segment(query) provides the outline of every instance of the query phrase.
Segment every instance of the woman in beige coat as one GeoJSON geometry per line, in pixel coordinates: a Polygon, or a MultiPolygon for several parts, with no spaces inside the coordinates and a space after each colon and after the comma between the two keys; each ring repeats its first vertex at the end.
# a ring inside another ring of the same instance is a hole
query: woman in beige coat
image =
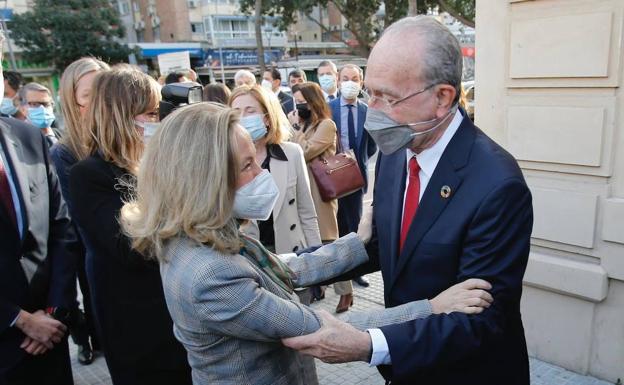
{"type": "Polygon", "coordinates": [[[310,189],[310,184],[302,149],[298,144],[286,141],[291,137],[290,126],[277,98],[272,98],[268,91],[259,86],[242,85],[236,88],[230,98],[230,106],[241,112],[241,123],[251,135],[256,149],[256,162],[270,172],[279,190],[279,196],[271,216],[267,221],[257,221],[258,226],[244,230],[248,234],[257,238],[269,249],[279,254],[296,252],[310,246],[320,245],[321,241],[315,208],[310,189]]]}
{"type": "MultiPolygon", "coordinates": [[[[335,123],[331,119],[331,112],[324,98],[320,87],[315,83],[302,83],[293,87],[293,95],[297,104],[297,108],[287,116],[295,129],[293,140],[301,145],[303,149],[305,160],[308,166],[312,160],[321,156],[326,157],[335,155],[336,151],[337,131],[335,123]]],[[[326,202],[322,200],[318,187],[314,178],[310,177],[311,190],[317,214],[322,242],[330,242],[338,238],[337,212],[338,208],[338,203],[336,199],[326,202]]],[[[353,288],[350,280],[334,284],[335,292],[341,296],[336,312],[340,313],[348,310],[353,303],[353,288]]]]}

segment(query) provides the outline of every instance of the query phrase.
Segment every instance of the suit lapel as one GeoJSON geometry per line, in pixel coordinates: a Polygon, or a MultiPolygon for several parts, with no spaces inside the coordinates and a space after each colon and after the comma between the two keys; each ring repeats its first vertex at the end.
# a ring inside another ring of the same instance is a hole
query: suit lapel
{"type": "Polygon", "coordinates": [[[279,191],[279,195],[273,210],[273,214],[274,220],[278,217],[285,198],[287,188],[288,172],[288,167],[287,162],[276,159],[271,159],[271,163],[270,166],[271,170],[271,174],[274,179],[279,191]]]}
{"type": "MultiPolygon", "coordinates": [[[[388,206],[384,206],[381,213],[377,214],[384,216],[389,215],[390,221],[390,247],[389,254],[391,277],[396,267],[397,257],[399,250],[399,242],[401,221],[402,217],[403,201],[403,197],[405,188],[406,170],[406,159],[404,151],[400,151],[389,157],[388,166],[383,168],[392,174],[391,181],[385,180],[390,190],[388,194],[390,201],[388,206]],[[400,170],[398,175],[391,170],[400,170]]],[[[377,221],[378,224],[383,221],[377,221]]]]}
{"type": "Polygon", "coordinates": [[[6,156],[10,169],[11,167],[12,180],[17,190],[17,194],[20,200],[20,209],[22,218],[23,234],[22,240],[25,238],[27,230],[29,227],[28,215],[32,210],[30,202],[30,191],[28,173],[22,162],[23,157],[22,148],[20,144],[12,139],[10,132],[2,124],[3,133],[4,133],[6,156]]]}
{"type": "Polygon", "coordinates": [[[364,125],[366,117],[366,108],[363,103],[358,100],[357,103],[357,111],[358,115],[357,126],[357,147],[356,147],[358,151],[362,151],[362,147],[364,135],[364,125]]]}
{"type": "MultiPolygon", "coordinates": [[[[415,217],[410,225],[403,249],[400,254],[389,285],[390,290],[398,278],[402,270],[411,258],[416,258],[415,251],[424,236],[437,220],[448,204],[454,197],[462,182],[462,177],[457,171],[466,165],[475,137],[475,129],[470,120],[464,116],[464,120],[447,146],[429,182],[421,200],[415,217]],[[451,195],[445,198],[441,195],[442,186],[450,187],[451,195]]],[[[399,234],[400,229],[394,233],[399,234]]],[[[394,243],[398,245],[398,240],[394,243]]]]}

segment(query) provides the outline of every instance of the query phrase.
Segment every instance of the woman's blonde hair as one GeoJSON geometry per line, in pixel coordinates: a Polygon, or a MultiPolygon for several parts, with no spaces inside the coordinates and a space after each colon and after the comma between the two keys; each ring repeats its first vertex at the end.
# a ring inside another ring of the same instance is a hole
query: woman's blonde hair
{"type": "Polygon", "coordinates": [[[78,83],[83,76],[93,72],[105,71],[110,69],[109,65],[104,62],[92,57],[84,57],[71,63],[65,70],[62,75],[60,82],[60,90],[61,110],[63,115],[65,126],[65,133],[60,142],[67,147],[77,160],[82,160],[88,156],[88,148],[89,136],[84,124],[76,97],[76,90],[78,83]]]}
{"type": "Polygon", "coordinates": [[[161,262],[166,262],[162,249],[164,241],[173,237],[183,235],[199,243],[206,244],[221,252],[234,253],[239,251],[240,245],[236,220],[232,216],[237,179],[239,174],[237,132],[239,113],[235,110],[217,103],[203,102],[178,109],[166,118],[155,136],[151,137],[139,170],[135,200],[122,206],[120,221],[125,232],[133,241],[133,247],[144,255],[156,258],[161,262]]]}
{"type": "Polygon", "coordinates": [[[97,75],[93,85],[95,91],[91,100],[91,105],[87,114],[86,125],[92,140],[88,145],[88,153],[93,154],[98,150],[105,161],[114,163],[115,165],[132,173],[136,173],[143,150],[143,139],[135,125],[134,120],[137,115],[157,109],[160,99],[160,87],[156,81],[136,68],[126,65],[120,65],[97,75]]]}
{"type": "Polygon", "coordinates": [[[267,144],[279,144],[289,140],[292,134],[288,120],[282,109],[278,98],[270,93],[262,87],[257,85],[251,86],[245,84],[235,88],[232,92],[229,101],[230,106],[237,97],[244,95],[250,95],[257,100],[261,107],[262,111],[266,116],[268,121],[267,130],[267,144]]]}

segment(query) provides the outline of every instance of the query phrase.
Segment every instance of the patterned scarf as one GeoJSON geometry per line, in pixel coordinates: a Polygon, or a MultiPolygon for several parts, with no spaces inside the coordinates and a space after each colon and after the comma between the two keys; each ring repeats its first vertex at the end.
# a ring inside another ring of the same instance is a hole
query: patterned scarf
{"type": "Polygon", "coordinates": [[[273,281],[290,294],[294,293],[294,286],[291,277],[295,275],[290,268],[280,260],[278,256],[267,249],[258,241],[242,233],[238,233],[242,243],[240,251],[241,255],[245,256],[253,262],[265,272],[273,281]]]}

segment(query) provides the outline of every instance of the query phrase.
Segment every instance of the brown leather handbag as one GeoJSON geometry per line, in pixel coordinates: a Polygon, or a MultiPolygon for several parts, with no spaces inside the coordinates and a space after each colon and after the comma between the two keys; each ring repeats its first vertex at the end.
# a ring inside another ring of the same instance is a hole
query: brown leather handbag
{"type": "Polygon", "coordinates": [[[320,156],[310,162],[310,168],[319,190],[320,195],[323,201],[329,201],[343,197],[363,188],[365,184],[363,176],[354,154],[353,150],[342,151],[342,147],[338,136],[339,153],[326,157],[320,156]]]}

